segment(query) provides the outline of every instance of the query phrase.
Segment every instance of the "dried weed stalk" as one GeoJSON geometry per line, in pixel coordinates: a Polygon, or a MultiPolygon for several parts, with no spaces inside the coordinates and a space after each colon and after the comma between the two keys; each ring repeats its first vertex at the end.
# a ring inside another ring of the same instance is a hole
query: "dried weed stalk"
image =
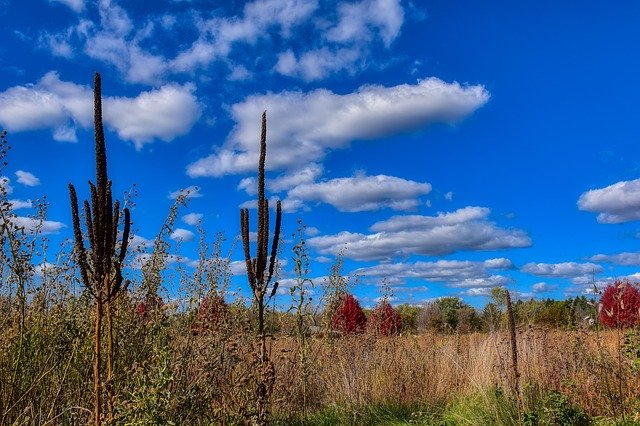
{"type": "Polygon", "coordinates": [[[107,326],[107,375],[105,385],[107,397],[108,419],[113,416],[113,406],[115,399],[115,391],[113,383],[113,363],[114,359],[112,302],[124,287],[121,268],[126,254],[131,223],[129,209],[123,209],[123,231],[118,254],[116,251],[120,210],[119,201],[112,202],[111,182],[108,178],[106,150],[102,120],[101,89],[101,76],[96,72],[94,80],[94,111],[96,174],[96,184],[90,183],[91,204],[84,200],[84,212],[89,251],[85,247],[85,237],[81,229],[77,195],[73,184],[69,183],[69,188],[75,244],[75,257],[80,270],[83,283],[95,299],[94,348],[94,421],[97,426],[102,422],[101,353],[102,319],[106,316],[107,326]]]}

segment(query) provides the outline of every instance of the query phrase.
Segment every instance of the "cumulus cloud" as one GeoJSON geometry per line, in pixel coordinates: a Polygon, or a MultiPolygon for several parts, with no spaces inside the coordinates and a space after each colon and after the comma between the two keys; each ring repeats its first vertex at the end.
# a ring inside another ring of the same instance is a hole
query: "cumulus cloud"
{"type": "Polygon", "coordinates": [[[478,207],[469,207],[449,213],[441,213],[436,216],[395,216],[387,220],[373,224],[369,229],[375,233],[366,234],[344,231],[337,234],[312,237],[307,243],[321,254],[331,254],[336,255],[343,249],[346,257],[359,260],[389,259],[398,256],[408,256],[413,254],[430,255],[444,255],[460,251],[469,250],[473,251],[528,247],[532,244],[530,237],[522,230],[501,228],[488,220],[489,210],[478,207]]]}
{"type": "Polygon", "coordinates": [[[190,213],[183,216],[182,217],[182,221],[187,224],[192,226],[196,226],[197,225],[202,221],[203,215],[202,213],[190,213]]]}
{"type": "Polygon", "coordinates": [[[27,200],[11,199],[12,200],[8,200],[11,210],[15,210],[25,208],[30,208],[34,205],[33,204],[31,200],[27,200]]]}
{"type": "MultiPolygon", "coordinates": [[[[54,221],[42,220],[34,218],[22,216],[15,216],[8,219],[10,226],[16,229],[22,229],[29,234],[37,234],[41,235],[56,234],[63,228],[67,226],[60,222],[54,221]]],[[[4,223],[0,221],[0,225],[4,225],[4,223]]]]}
{"type": "Polygon", "coordinates": [[[186,229],[181,228],[177,228],[171,233],[170,238],[175,241],[182,242],[188,242],[193,240],[195,236],[193,232],[186,229]]]}
{"type": "MultiPolygon", "coordinates": [[[[76,131],[78,127],[87,129],[91,127],[93,114],[93,90],[87,86],[62,81],[56,72],[50,71],[38,83],[21,86],[14,86],[0,93],[0,124],[13,132],[43,129],[51,129],[55,140],[77,142],[76,131]]],[[[138,150],[155,139],[170,141],[187,133],[201,114],[201,107],[194,94],[195,86],[187,85],[166,85],[156,89],[141,93],[135,98],[117,97],[103,97],[103,118],[106,126],[116,132],[121,139],[132,141],[138,150]]]]}
{"type": "Polygon", "coordinates": [[[640,178],[635,180],[618,182],[604,188],[591,190],[586,192],[581,195],[577,203],[579,209],[581,210],[598,213],[597,219],[598,223],[613,224],[631,221],[640,220],[640,178]]]}
{"type": "Polygon", "coordinates": [[[268,133],[269,153],[266,164],[268,170],[297,169],[303,164],[316,163],[324,158],[328,150],[346,147],[351,141],[375,139],[405,132],[415,131],[437,122],[454,123],[463,119],[485,104],[489,98],[489,94],[483,86],[464,86],[457,83],[447,83],[436,78],[428,78],[413,85],[407,84],[389,87],[375,85],[365,86],[350,94],[340,95],[325,89],[319,89],[308,93],[298,92],[285,92],[251,96],[231,107],[231,112],[236,124],[226,143],[212,154],[189,165],[187,171],[191,177],[214,176],[252,171],[258,160],[259,146],[256,142],[260,133],[260,114],[267,109],[270,122],[268,133]]]}
{"type": "Polygon", "coordinates": [[[385,263],[370,267],[357,269],[353,272],[359,276],[374,277],[389,277],[407,279],[420,279],[430,282],[439,282],[455,288],[463,288],[494,287],[506,284],[509,279],[501,275],[491,274],[489,270],[509,270],[513,268],[512,262],[505,258],[497,258],[484,261],[473,261],[441,260],[433,262],[420,261],[412,263],[385,263]]]}
{"type": "Polygon", "coordinates": [[[431,185],[427,183],[421,183],[392,176],[380,175],[374,176],[358,175],[350,178],[337,178],[322,182],[301,184],[288,191],[288,199],[304,201],[318,201],[333,205],[340,211],[351,212],[378,210],[382,208],[390,208],[396,210],[406,210],[415,209],[419,203],[417,197],[428,194],[431,190],[431,185]]]}
{"type": "Polygon", "coordinates": [[[551,285],[545,282],[541,282],[534,284],[532,287],[532,292],[535,294],[543,293],[547,293],[555,290],[559,287],[556,285],[551,285]]]}
{"type": "Polygon", "coordinates": [[[21,170],[19,170],[14,173],[17,177],[17,181],[22,184],[28,186],[36,186],[40,184],[40,180],[34,174],[21,170]]]}
{"type": "Polygon", "coordinates": [[[592,256],[590,260],[594,262],[610,263],[618,265],[627,266],[640,266],[640,252],[624,252],[617,254],[611,255],[599,254],[592,256]]]}
{"type": "Polygon", "coordinates": [[[546,263],[526,263],[521,269],[521,271],[532,275],[553,278],[575,278],[589,276],[595,273],[600,273],[604,271],[602,266],[592,263],[563,262],[563,263],[550,264],[546,263]]]}

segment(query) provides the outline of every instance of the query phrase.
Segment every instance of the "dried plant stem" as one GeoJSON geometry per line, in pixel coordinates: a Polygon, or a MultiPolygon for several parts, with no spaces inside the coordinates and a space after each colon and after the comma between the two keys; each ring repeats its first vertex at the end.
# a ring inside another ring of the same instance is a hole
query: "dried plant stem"
{"type": "Polygon", "coordinates": [[[94,115],[95,137],[96,185],[90,182],[91,205],[87,200],[83,204],[86,223],[86,236],[90,245],[90,252],[85,249],[85,237],[81,229],[77,195],[73,184],[69,184],[69,188],[75,244],[75,257],[80,270],[83,283],[96,300],[94,332],[94,390],[95,394],[94,407],[95,425],[101,425],[102,415],[101,347],[103,316],[106,315],[107,335],[107,376],[104,385],[107,396],[107,421],[113,421],[115,394],[113,378],[114,349],[113,340],[113,319],[112,302],[118,294],[129,283],[123,283],[121,268],[127,251],[131,221],[129,209],[123,209],[123,230],[119,253],[116,255],[116,247],[120,214],[120,203],[112,200],[111,182],[108,178],[106,150],[102,121],[101,82],[100,75],[96,72],[94,82],[94,115]]]}
{"type": "Polygon", "coordinates": [[[258,324],[257,331],[260,341],[259,357],[261,373],[256,393],[256,424],[266,424],[268,412],[268,398],[275,379],[273,369],[266,346],[265,316],[265,309],[267,304],[277,291],[278,283],[275,282],[269,297],[265,300],[266,293],[273,275],[280,235],[281,219],[281,201],[276,202],[276,221],[270,256],[268,251],[269,239],[269,212],[268,201],[265,196],[265,189],[266,129],[266,111],[262,116],[262,124],[260,144],[260,154],[258,168],[258,229],[256,258],[252,258],[250,251],[249,226],[249,214],[248,209],[241,209],[240,214],[241,231],[248,279],[258,314],[258,324]]]}
{"type": "Polygon", "coordinates": [[[101,334],[103,311],[102,301],[99,297],[96,299],[95,310],[94,335],[94,357],[93,376],[94,384],[93,382],[94,394],[94,425],[101,425],[102,412],[101,389],[100,369],[101,359],[101,334]]]}
{"type": "Polygon", "coordinates": [[[514,311],[509,291],[505,289],[505,298],[506,304],[508,325],[511,354],[512,380],[512,389],[517,398],[519,410],[522,410],[522,402],[520,386],[520,375],[518,367],[518,362],[516,326],[514,311]]]}

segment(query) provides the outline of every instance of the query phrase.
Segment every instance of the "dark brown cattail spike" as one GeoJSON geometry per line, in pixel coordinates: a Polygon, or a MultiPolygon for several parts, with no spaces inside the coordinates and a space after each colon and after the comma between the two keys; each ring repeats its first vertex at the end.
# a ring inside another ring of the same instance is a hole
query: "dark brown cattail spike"
{"type": "MultiPolygon", "coordinates": [[[[262,123],[260,143],[260,152],[258,166],[258,195],[257,208],[258,212],[257,231],[256,257],[251,258],[249,235],[249,213],[247,209],[241,209],[240,216],[241,236],[242,236],[248,280],[258,312],[258,334],[260,338],[260,359],[263,368],[273,368],[273,364],[270,360],[266,349],[265,310],[268,302],[265,298],[269,284],[273,276],[280,234],[281,218],[281,202],[277,202],[275,227],[270,256],[269,255],[269,203],[265,196],[266,125],[266,110],[262,116],[262,123]]],[[[256,424],[265,425],[268,412],[268,399],[273,386],[273,378],[261,379],[256,391],[256,397],[258,406],[256,424]]],[[[279,284],[275,283],[269,295],[269,299],[275,295],[279,284]]]]}
{"type": "Polygon", "coordinates": [[[81,229],[76,192],[72,184],[69,185],[74,233],[76,258],[84,284],[96,300],[94,355],[94,425],[100,425],[102,420],[102,389],[106,389],[107,397],[107,421],[113,420],[115,396],[113,377],[113,362],[114,356],[112,308],[111,303],[123,287],[122,266],[126,255],[131,223],[129,209],[123,209],[123,234],[119,253],[116,258],[116,251],[120,210],[120,203],[112,199],[112,182],[108,179],[106,149],[102,120],[101,87],[100,75],[96,73],[94,81],[94,104],[96,183],[89,182],[91,203],[84,201],[84,210],[86,218],[86,231],[90,247],[89,257],[84,245],[84,237],[81,229]],[[106,316],[107,330],[107,374],[106,381],[101,381],[101,350],[102,316],[106,316]]]}

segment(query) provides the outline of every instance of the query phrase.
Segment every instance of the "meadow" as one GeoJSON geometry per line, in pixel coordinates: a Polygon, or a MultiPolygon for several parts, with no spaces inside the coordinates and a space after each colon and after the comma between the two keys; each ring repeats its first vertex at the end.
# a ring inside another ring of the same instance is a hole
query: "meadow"
{"type": "MultiPolygon", "coordinates": [[[[2,233],[0,277],[0,425],[116,424],[139,425],[278,424],[574,425],[640,423],[640,341],[631,322],[616,321],[611,329],[598,322],[597,301],[578,298],[571,301],[511,301],[508,291],[497,288],[492,302],[480,312],[452,297],[423,306],[390,307],[388,289],[383,291],[383,301],[372,310],[362,310],[355,299],[349,297],[350,288],[338,258],[328,279],[318,284],[308,279],[308,260],[301,223],[291,253],[284,253],[280,244],[280,205],[276,205],[274,230],[270,239],[269,206],[264,195],[265,122],[263,117],[262,155],[258,167],[257,243],[250,240],[249,210],[241,212],[241,230],[251,298],[230,291],[230,257],[223,254],[223,234],[209,238],[202,230],[199,260],[194,268],[171,262],[167,239],[185,197],[178,197],[148,254],[130,246],[130,213],[113,200],[107,175],[106,150],[102,132],[99,75],[96,81],[96,183],[91,185],[91,201],[79,203],[73,186],[69,187],[75,242],[66,242],[52,255],[47,238],[16,220],[4,190],[0,202],[2,233]],[[272,304],[276,294],[280,258],[293,259],[295,280],[290,289],[291,307],[272,304]],[[177,284],[170,292],[165,288],[167,281],[177,284]],[[142,259],[139,269],[129,267],[142,259]]],[[[635,306],[629,306],[629,298],[615,297],[610,317],[620,319],[635,306]]],[[[41,203],[33,220],[36,225],[46,217],[46,203],[41,203]]],[[[7,141],[2,135],[2,156],[6,156],[7,141]]]]}

